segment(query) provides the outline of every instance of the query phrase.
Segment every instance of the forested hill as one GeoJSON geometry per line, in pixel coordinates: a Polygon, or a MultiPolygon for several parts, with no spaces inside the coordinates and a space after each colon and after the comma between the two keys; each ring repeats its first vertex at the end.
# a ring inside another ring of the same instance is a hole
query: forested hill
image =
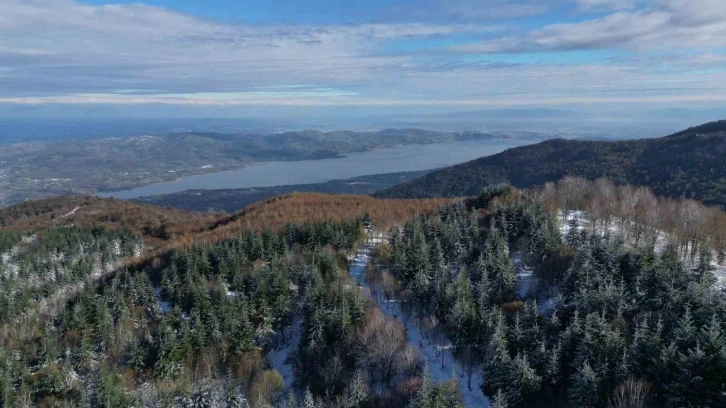
{"type": "Polygon", "coordinates": [[[504,152],[440,170],[380,192],[375,196],[400,198],[425,197],[449,197],[475,195],[488,183],[508,182],[518,187],[528,187],[559,179],[568,174],[593,179],[604,176],[617,183],[649,186],[656,194],[671,197],[693,198],[709,204],[726,205],[726,121],[718,121],[691,128],[675,134],[661,138],[623,141],[586,141],[555,139],[532,145],[510,149],[504,152]]]}
{"type": "Polygon", "coordinates": [[[117,199],[88,196],[70,196],[31,201],[0,209],[0,235],[6,233],[36,234],[45,230],[73,226],[85,229],[101,227],[111,230],[123,229],[140,238],[149,256],[153,257],[166,250],[187,247],[193,244],[218,242],[235,236],[247,230],[260,232],[266,230],[280,231],[290,222],[320,222],[328,220],[343,221],[360,217],[367,213],[377,218],[380,228],[401,222],[414,214],[435,212],[438,208],[451,200],[445,199],[408,200],[381,200],[362,195],[331,195],[319,193],[292,193],[268,199],[248,206],[233,214],[208,214],[117,199]],[[149,252],[153,248],[157,252],[149,252]]]}

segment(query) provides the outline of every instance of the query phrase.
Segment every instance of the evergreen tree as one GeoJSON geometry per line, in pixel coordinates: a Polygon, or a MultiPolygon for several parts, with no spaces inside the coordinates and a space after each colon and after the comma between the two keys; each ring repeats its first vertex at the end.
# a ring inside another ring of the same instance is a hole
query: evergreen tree
{"type": "Polygon", "coordinates": [[[301,408],[316,408],[316,404],[313,397],[312,392],[311,394],[310,389],[306,389],[306,390],[304,394],[303,400],[301,408]]]}
{"type": "Polygon", "coordinates": [[[503,393],[501,389],[498,389],[496,394],[493,399],[490,408],[509,408],[509,403],[508,403],[506,395],[503,393]]]}
{"type": "Polygon", "coordinates": [[[586,360],[581,368],[575,373],[571,379],[571,384],[569,388],[568,397],[569,402],[572,407],[593,408],[600,405],[600,380],[595,372],[586,360]]]}
{"type": "Polygon", "coordinates": [[[345,408],[362,408],[364,405],[367,398],[367,395],[365,379],[362,373],[359,370],[353,377],[353,379],[349,386],[345,403],[345,408]]]}
{"type": "Polygon", "coordinates": [[[440,384],[437,389],[435,398],[432,406],[436,408],[464,408],[460,391],[460,388],[455,376],[452,380],[446,381],[440,384]]]}
{"type": "Polygon", "coordinates": [[[510,375],[510,382],[508,396],[508,400],[515,404],[523,399],[527,396],[537,392],[540,388],[542,379],[530,365],[526,354],[518,354],[513,361],[512,368],[514,369],[510,375]]]}
{"type": "Polygon", "coordinates": [[[568,222],[567,233],[565,238],[565,242],[570,246],[576,249],[579,245],[580,241],[579,224],[577,218],[573,216],[568,222]]]}
{"type": "Polygon", "coordinates": [[[435,384],[434,384],[428,364],[426,364],[421,377],[421,384],[416,394],[410,404],[408,408],[432,408],[434,407],[433,403],[436,392],[435,384]]]}

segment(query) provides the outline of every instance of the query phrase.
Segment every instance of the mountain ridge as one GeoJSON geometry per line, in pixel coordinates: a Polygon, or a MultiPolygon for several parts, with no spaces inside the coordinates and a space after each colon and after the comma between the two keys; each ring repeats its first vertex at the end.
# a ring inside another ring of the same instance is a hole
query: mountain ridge
{"type": "Polygon", "coordinates": [[[562,139],[552,139],[537,144],[509,149],[501,153],[477,159],[430,173],[422,177],[374,194],[377,197],[403,198],[446,197],[477,195],[485,185],[505,182],[524,188],[558,180],[567,175],[578,176],[590,179],[606,177],[618,184],[628,184],[648,186],[657,194],[669,197],[695,198],[708,204],[726,205],[726,142],[726,120],[703,124],[660,138],[618,141],[589,141],[562,139]]]}

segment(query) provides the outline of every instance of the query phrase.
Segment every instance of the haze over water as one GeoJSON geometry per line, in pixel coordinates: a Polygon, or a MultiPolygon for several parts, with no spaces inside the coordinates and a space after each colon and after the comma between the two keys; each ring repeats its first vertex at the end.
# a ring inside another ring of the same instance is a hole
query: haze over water
{"type": "Polygon", "coordinates": [[[234,170],[186,177],[170,182],[153,184],[129,190],[99,194],[100,196],[130,199],[144,196],[174,193],[194,189],[227,189],[317,183],[366,175],[398,172],[427,170],[451,165],[498,153],[510,148],[533,143],[531,140],[482,140],[480,141],[467,141],[420,145],[406,145],[348,154],[344,157],[320,160],[269,162],[234,170]]]}

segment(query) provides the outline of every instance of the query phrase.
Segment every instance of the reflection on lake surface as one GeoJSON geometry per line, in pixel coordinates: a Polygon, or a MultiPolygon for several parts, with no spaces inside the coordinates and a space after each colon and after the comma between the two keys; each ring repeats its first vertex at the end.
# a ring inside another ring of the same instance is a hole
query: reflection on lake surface
{"type": "Polygon", "coordinates": [[[166,194],[193,189],[221,189],[263,187],[285,185],[317,183],[366,175],[431,169],[460,163],[484,156],[496,154],[509,148],[534,143],[530,140],[499,140],[465,141],[423,145],[406,145],[348,154],[344,157],[331,159],[264,163],[240,169],[202,175],[185,177],[171,182],[153,184],[129,190],[100,194],[101,196],[128,199],[151,195],[166,194]]]}

